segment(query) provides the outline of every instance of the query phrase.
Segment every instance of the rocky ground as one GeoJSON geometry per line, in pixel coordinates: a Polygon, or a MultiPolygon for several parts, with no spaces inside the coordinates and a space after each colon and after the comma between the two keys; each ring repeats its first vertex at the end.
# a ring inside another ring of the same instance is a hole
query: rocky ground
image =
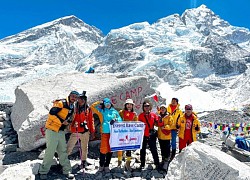
{"type": "MultiPolygon", "coordinates": [[[[90,142],[89,149],[88,159],[89,165],[85,168],[84,173],[79,166],[79,154],[78,149],[76,146],[73,154],[69,156],[73,169],[73,173],[77,179],[131,179],[129,178],[138,179],[164,179],[166,172],[154,170],[153,159],[148,149],[147,152],[147,165],[144,171],[139,170],[140,163],[139,162],[139,150],[132,152],[132,162],[133,172],[128,172],[124,171],[123,165],[121,169],[117,167],[117,157],[115,152],[113,156],[110,167],[111,167],[111,173],[101,173],[97,171],[99,163],[98,156],[99,158],[99,140],[90,142]]],[[[18,151],[18,148],[12,148],[18,146],[15,143],[14,132],[6,134],[6,127],[3,125],[1,129],[1,141],[0,146],[1,150],[0,161],[0,175],[5,168],[9,167],[28,160],[37,160],[41,163],[42,162],[41,158],[43,154],[45,147],[41,147],[33,151],[25,152],[18,151]],[[11,136],[12,134],[12,138],[8,138],[11,136]]],[[[237,118],[237,122],[243,122],[249,121],[249,116],[247,116],[245,112],[228,111],[222,110],[216,111],[199,113],[197,116],[202,115],[199,119],[211,122],[215,120],[221,121],[224,120],[229,123],[230,122],[235,122],[237,118]]],[[[215,131],[206,137],[198,140],[211,146],[217,147],[218,149],[222,150],[236,158],[241,161],[249,165],[250,160],[250,156],[242,156],[242,154],[238,152],[229,150],[222,145],[222,141],[220,138],[220,131],[215,131]]],[[[61,172],[61,168],[55,158],[55,162],[51,169],[48,175],[48,180],[61,179],[66,179],[61,172]]],[[[1,117],[5,117],[2,123],[9,119],[8,113],[4,112],[1,117]]],[[[38,175],[36,175],[36,179],[39,179],[38,175]]],[[[159,148],[157,152],[160,152],[159,148]]],[[[125,161],[123,161],[124,166],[125,161]]]]}
{"type": "Polygon", "coordinates": [[[246,107],[242,110],[244,111],[234,111],[224,110],[220,109],[215,111],[206,111],[199,113],[198,114],[199,119],[202,120],[210,122],[225,123],[235,123],[250,122],[250,116],[248,107],[246,107]]]}

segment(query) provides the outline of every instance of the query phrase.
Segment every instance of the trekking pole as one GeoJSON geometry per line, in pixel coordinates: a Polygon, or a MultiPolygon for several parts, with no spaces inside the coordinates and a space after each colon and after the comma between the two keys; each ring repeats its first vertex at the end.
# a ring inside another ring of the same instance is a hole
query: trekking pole
{"type": "Polygon", "coordinates": [[[76,129],[77,138],[78,148],[80,153],[80,157],[81,165],[83,172],[83,178],[85,176],[84,169],[84,167],[82,163],[82,150],[80,142],[79,138],[80,140],[78,129],[78,123],[76,129]]]}

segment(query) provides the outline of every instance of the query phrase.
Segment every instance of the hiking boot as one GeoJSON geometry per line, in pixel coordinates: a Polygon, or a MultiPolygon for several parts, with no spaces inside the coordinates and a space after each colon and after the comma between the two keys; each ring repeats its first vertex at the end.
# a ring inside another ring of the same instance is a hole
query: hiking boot
{"type": "Polygon", "coordinates": [[[65,177],[69,179],[74,179],[74,174],[68,173],[63,175],[67,176],[65,177]]]}
{"type": "Polygon", "coordinates": [[[146,169],[145,166],[141,165],[140,165],[139,169],[141,170],[145,170],[146,169]]]}
{"type": "Polygon", "coordinates": [[[40,174],[40,179],[43,180],[47,179],[47,174],[40,174]]]}
{"type": "Polygon", "coordinates": [[[110,171],[109,167],[104,167],[105,174],[106,173],[110,173],[110,171]]]}
{"type": "Polygon", "coordinates": [[[171,154],[170,161],[171,162],[175,157],[176,153],[176,149],[173,149],[171,154]]]}
{"type": "Polygon", "coordinates": [[[122,161],[118,160],[118,167],[121,167],[122,163],[122,161]]]}
{"type": "Polygon", "coordinates": [[[79,166],[80,169],[84,169],[86,166],[86,161],[81,161],[81,164],[79,166]]]}
{"type": "Polygon", "coordinates": [[[159,164],[154,166],[156,167],[154,169],[158,171],[159,170],[161,170],[161,168],[159,164]]]}
{"type": "Polygon", "coordinates": [[[131,161],[126,161],[125,165],[125,169],[128,171],[132,171],[132,169],[130,165],[131,161]]]}
{"type": "Polygon", "coordinates": [[[170,161],[165,161],[165,162],[162,168],[167,171],[168,170],[169,162],[170,161]]]}
{"type": "Polygon", "coordinates": [[[104,167],[102,167],[100,166],[98,170],[98,172],[100,172],[104,171],[104,167]]]}

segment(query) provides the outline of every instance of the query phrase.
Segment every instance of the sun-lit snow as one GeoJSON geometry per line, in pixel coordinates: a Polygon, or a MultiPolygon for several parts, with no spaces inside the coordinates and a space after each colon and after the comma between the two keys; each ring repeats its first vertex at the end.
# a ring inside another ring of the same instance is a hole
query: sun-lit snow
{"type": "Polygon", "coordinates": [[[183,111],[186,104],[192,104],[194,109],[194,111],[200,112],[205,111],[210,111],[218,109],[218,108],[225,109],[229,108],[228,106],[220,102],[218,98],[213,96],[210,92],[205,92],[199,89],[195,86],[194,85],[186,86],[185,87],[181,89],[176,91],[172,89],[172,87],[167,83],[162,83],[156,90],[160,92],[160,95],[164,98],[166,98],[166,104],[170,103],[172,98],[175,97],[179,99],[180,107],[183,111]]]}

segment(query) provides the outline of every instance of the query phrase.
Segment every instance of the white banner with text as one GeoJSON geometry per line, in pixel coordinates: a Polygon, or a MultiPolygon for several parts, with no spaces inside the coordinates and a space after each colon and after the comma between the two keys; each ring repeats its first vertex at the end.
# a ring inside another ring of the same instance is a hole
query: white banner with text
{"type": "Polygon", "coordinates": [[[131,150],[140,149],[142,148],[143,137],[144,135],[145,124],[141,122],[125,121],[127,122],[117,122],[112,125],[110,125],[110,147],[112,152],[117,151],[131,150]]]}

